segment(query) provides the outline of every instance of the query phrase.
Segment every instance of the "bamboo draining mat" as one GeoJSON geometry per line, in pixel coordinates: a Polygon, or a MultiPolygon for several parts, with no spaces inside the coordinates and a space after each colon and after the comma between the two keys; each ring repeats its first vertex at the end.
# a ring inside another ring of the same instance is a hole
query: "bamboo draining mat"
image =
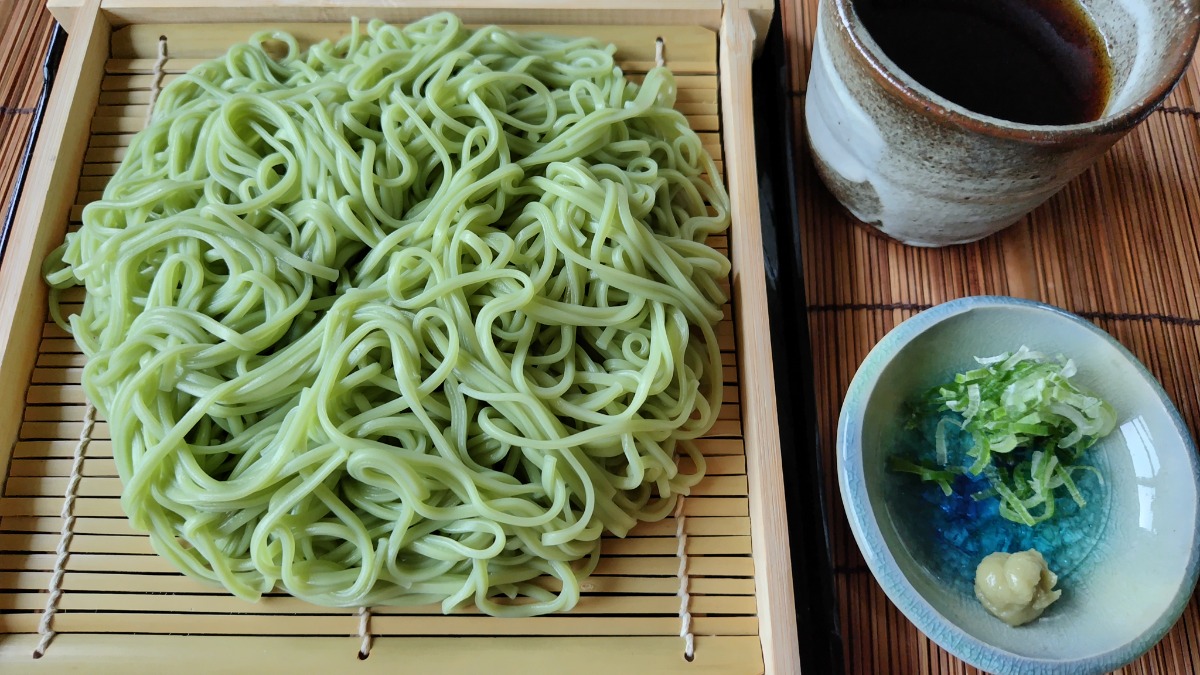
{"type": "Polygon", "coordinates": [[[12,197],[12,190],[27,142],[42,84],[42,62],[51,37],[52,18],[41,0],[17,0],[0,4],[0,214],[6,211],[12,197]]]}
{"type": "MultiPolygon", "coordinates": [[[[0,659],[7,664],[53,666],[55,653],[84,648],[119,660],[135,653],[166,664],[180,640],[251,655],[244,667],[277,667],[286,662],[350,667],[360,650],[359,617],[354,609],[325,609],[283,596],[250,604],[181,576],[151,551],[148,538],[130,530],[118,504],[119,489],[106,422],[99,420],[90,436],[75,504],[76,524],[54,626],[58,634],[41,661],[30,661],[60,540],[60,511],[86,404],[78,381],[84,359],[67,333],[46,322],[26,402],[25,414],[0,503],[0,659]]],[[[435,608],[373,608],[370,623],[373,665],[395,667],[400,662],[452,669],[472,664],[512,673],[566,664],[593,671],[632,665],[643,671],[762,672],[764,654],[759,640],[737,366],[730,306],[718,331],[722,347],[726,401],[714,430],[698,444],[708,460],[708,476],[687,500],[684,511],[696,661],[685,662],[680,635],[677,520],[640,525],[627,539],[604,541],[604,557],[575,611],[538,618],[498,620],[470,612],[445,617],[435,608]]],[[[201,60],[215,57],[259,28],[190,26],[132,26],[114,32],[70,227],[77,227],[83,205],[99,196],[134,133],[144,126],[160,34],[169,40],[164,85],[201,60]]],[[[618,62],[636,78],[654,63],[655,37],[665,37],[667,64],[678,74],[678,104],[720,165],[716,35],[699,27],[554,27],[554,33],[591,35],[618,44],[618,62]]],[[[313,38],[346,30],[344,25],[290,27],[299,36],[313,38]]],[[[718,236],[711,243],[727,252],[727,239],[718,236]]],[[[82,302],[79,291],[68,302],[82,302]]]]}
{"type": "MultiPolygon", "coordinates": [[[[1194,433],[1200,426],[1200,186],[1200,62],[1194,62],[1183,82],[1158,111],[1091,169],[1014,227],[982,242],[940,250],[912,249],[873,235],[853,223],[821,184],[811,164],[803,134],[803,105],[818,0],[783,0],[782,15],[790,49],[801,236],[822,445],[834,567],[847,673],[972,673],[978,671],[953,658],[913,627],[886,597],[869,572],[848,528],[837,486],[834,449],[837,414],[851,379],[872,346],[897,324],[925,307],[966,295],[1001,294],[1031,297],[1084,315],[1115,336],[1157,376],[1194,433]]],[[[1200,605],[1194,597],[1181,619],[1163,641],[1120,673],[1200,673],[1200,605]]]]}

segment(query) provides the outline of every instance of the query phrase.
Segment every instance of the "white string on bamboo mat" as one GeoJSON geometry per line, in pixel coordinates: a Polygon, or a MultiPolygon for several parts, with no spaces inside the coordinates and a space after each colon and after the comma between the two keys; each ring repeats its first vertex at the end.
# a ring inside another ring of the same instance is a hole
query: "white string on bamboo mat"
{"type": "MultiPolygon", "coordinates": [[[[686,549],[687,538],[686,531],[686,517],[684,513],[685,497],[681,494],[678,499],[676,509],[674,514],[677,526],[676,537],[678,542],[677,555],[679,562],[677,574],[679,581],[679,589],[677,594],[680,599],[679,615],[681,622],[680,637],[684,639],[684,659],[689,662],[693,661],[695,653],[694,635],[691,629],[692,617],[690,610],[690,599],[688,569],[688,561],[686,549]]],[[[655,41],[655,62],[658,67],[665,67],[665,40],[661,37],[657,37],[655,41]]]]}
{"type": "Polygon", "coordinates": [[[359,660],[364,660],[369,657],[373,641],[373,637],[370,631],[370,625],[371,611],[369,607],[365,606],[359,608],[358,612],[359,620],[359,636],[361,639],[360,649],[358,653],[359,660]]]}
{"type": "Polygon", "coordinates": [[[681,495],[678,500],[674,516],[677,524],[676,537],[678,542],[677,555],[679,562],[677,574],[680,583],[678,594],[680,601],[679,615],[681,622],[680,637],[684,638],[684,658],[690,662],[694,659],[695,650],[694,643],[694,635],[691,630],[692,618],[690,610],[690,601],[688,567],[688,560],[686,550],[687,537],[685,529],[686,525],[686,518],[684,512],[685,497],[681,495]]]}
{"type": "MultiPolygon", "coordinates": [[[[60,515],[62,522],[59,541],[57,546],[55,563],[48,590],[47,604],[39,623],[39,641],[32,655],[34,659],[42,658],[56,634],[52,627],[62,593],[62,583],[69,556],[69,549],[74,533],[75,516],[74,505],[81,477],[83,461],[95,425],[96,409],[89,401],[86,405],[79,439],[74,451],[72,465],[60,515]]],[[[146,120],[147,126],[151,121],[156,100],[161,89],[161,84],[168,55],[166,36],[159,36],[157,56],[153,69],[146,120]]]]}
{"type": "Polygon", "coordinates": [[[35,660],[42,657],[56,634],[52,625],[62,593],[62,582],[69,555],[69,548],[73,535],[73,529],[75,522],[73,511],[77,490],[80,482],[84,457],[95,425],[96,409],[89,401],[86,405],[81,431],[78,442],[74,449],[72,465],[60,515],[62,522],[53,573],[50,582],[47,603],[39,624],[39,641],[32,655],[35,660]]]}
{"type": "MultiPolygon", "coordinates": [[[[680,599],[679,615],[681,622],[680,637],[684,639],[684,659],[690,662],[694,660],[695,649],[694,642],[694,635],[691,629],[692,617],[690,610],[690,601],[687,552],[686,547],[687,538],[686,531],[686,518],[684,514],[685,497],[680,494],[674,515],[677,523],[676,536],[678,543],[677,555],[679,562],[677,574],[679,581],[679,589],[677,594],[680,599]]],[[[665,40],[661,37],[657,37],[655,41],[655,61],[657,66],[661,67],[665,66],[665,40]]]]}
{"type": "Polygon", "coordinates": [[[161,85],[164,74],[165,65],[168,59],[167,38],[165,35],[160,35],[158,42],[158,48],[157,57],[153,68],[150,89],[149,103],[147,108],[146,121],[147,126],[152,121],[155,104],[158,96],[161,90],[161,85]]]}

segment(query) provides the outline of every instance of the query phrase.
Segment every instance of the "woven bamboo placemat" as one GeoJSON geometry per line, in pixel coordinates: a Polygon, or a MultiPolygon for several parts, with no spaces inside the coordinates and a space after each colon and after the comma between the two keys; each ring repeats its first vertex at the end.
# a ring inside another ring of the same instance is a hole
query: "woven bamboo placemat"
{"type": "Polygon", "coordinates": [[[20,158],[25,149],[42,85],[42,64],[51,36],[52,20],[43,0],[12,0],[0,3],[0,215],[7,209],[11,199],[11,193],[20,165],[20,158]]]}
{"type": "MultiPolygon", "coordinates": [[[[789,45],[796,144],[800,226],[822,448],[830,518],[831,542],[847,673],[978,673],[948,654],[913,627],[884,594],[868,570],[850,532],[837,489],[834,453],[836,421],[849,382],[872,346],[901,321],[930,306],[965,295],[1000,294],[1033,298],[1079,313],[1115,336],[1157,376],[1194,433],[1200,428],[1200,162],[1200,61],[1194,62],[1182,83],[1147,121],[1057,196],[1005,232],[975,244],[932,250],[909,248],[873,235],[854,223],[822,186],[811,164],[803,133],[803,104],[818,0],[783,0],[782,16],[789,45]]],[[[1144,657],[1119,673],[1200,673],[1200,604],[1195,596],[1175,628],[1144,657]]]]}

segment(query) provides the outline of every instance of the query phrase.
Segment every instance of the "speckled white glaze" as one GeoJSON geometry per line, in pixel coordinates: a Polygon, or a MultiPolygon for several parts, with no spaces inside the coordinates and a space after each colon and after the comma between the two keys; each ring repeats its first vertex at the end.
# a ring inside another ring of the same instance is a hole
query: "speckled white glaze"
{"type": "Polygon", "coordinates": [[[1162,638],[1181,614],[1196,584],[1198,555],[1198,466],[1195,447],[1182,420],[1156,380],[1123,346],[1092,323],[1049,305],[1002,297],[972,297],[949,302],[915,316],[891,331],[869,354],[850,385],[839,419],[837,453],[841,495],[853,533],[873,574],[898,608],[931,639],[971,664],[996,673],[1095,673],[1114,669],[1138,657],[1162,638]],[[1039,620],[1016,629],[989,616],[973,595],[935,578],[906,544],[900,532],[912,531],[904,513],[888,507],[885,460],[905,420],[904,404],[955,371],[972,365],[972,357],[1009,351],[1023,344],[1043,352],[1068,354],[1079,364],[1079,385],[1107,399],[1117,411],[1118,428],[1089,452],[1105,454],[1109,513],[1096,545],[1079,566],[1059,580],[1064,596],[1039,620]]]}
{"type": "Polygon", "coordinates": [[[1200,0],[1081,0],[1107,42],[1113,66],[1113,92],[1101,120],[1069,126],[1043,126],[1014,123],[974,113],[924,88],[895,66],[858,22],[851,0],[820,0],[805,109],[808,137],[819,174],[836,198],[860,220],[892,238],[911,245],[938,246],[978,240],[1013,223],[1062,188],[1144,118],[1170,92],[1191,59],[1200,27],[1200,0]]]}

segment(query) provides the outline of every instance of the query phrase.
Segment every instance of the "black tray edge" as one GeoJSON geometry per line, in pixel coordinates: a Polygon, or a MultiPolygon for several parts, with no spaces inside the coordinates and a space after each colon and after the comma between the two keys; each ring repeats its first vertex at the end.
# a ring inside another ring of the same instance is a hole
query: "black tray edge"
{"type": "Polygon", "coordinates": [[[753,79],[757,169],[772,343],[792,565],[801,666],[805,673],[844,673],[844,667],[822,475],[824,470],[817,420],[813,368],[803,278],[803,260],[800,247],[793,119],[794,98],[790,94],[787,46],[783,36],[781,10],[778,1],[762,52],[754,64],[753,79]]]}
{"type": "Polygon", "coordinates": [[[30,166],[36,143],[43,121],[48,101],[66,43],[67,33],[56,21],[52,27],[53,32],[43,64],[43,82],[30,130],[21,158],[19,167],[0,231],[0,265],[4,255],[11,232],[30,166]]]}

